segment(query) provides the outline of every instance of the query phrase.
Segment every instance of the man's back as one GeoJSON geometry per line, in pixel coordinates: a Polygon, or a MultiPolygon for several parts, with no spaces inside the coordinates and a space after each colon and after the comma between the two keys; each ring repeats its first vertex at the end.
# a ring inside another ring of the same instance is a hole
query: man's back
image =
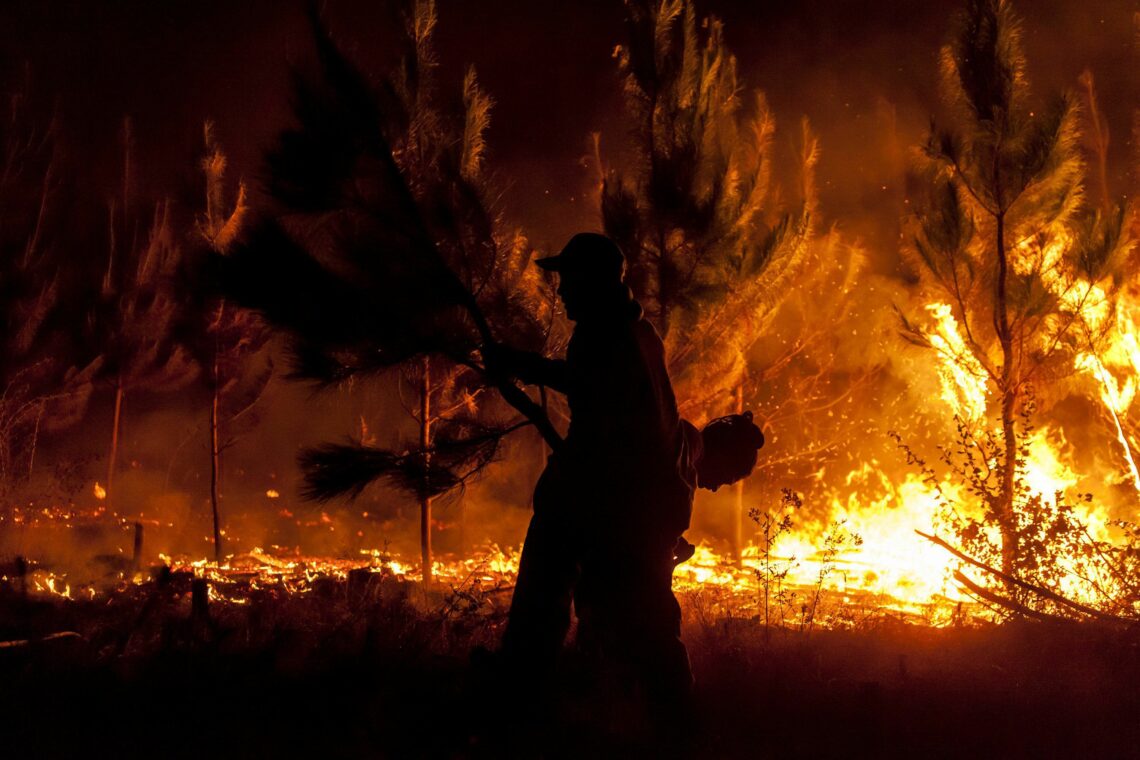
{"type": "Polygon", "coordinates": [[[684,486],[677,468],[680,420],[666,367],[663,344],[654,327],[642,317],[638,303],[628,299],[612,315],[578,324],[567,351],[567,397],[572,417],[566,441],[566,468],[588,513],[583,515],[587,520],[601,520],[606,531],[615,531],[627,538],[676,528],[667,518],[663,501],[672,498],[684,486]]]}

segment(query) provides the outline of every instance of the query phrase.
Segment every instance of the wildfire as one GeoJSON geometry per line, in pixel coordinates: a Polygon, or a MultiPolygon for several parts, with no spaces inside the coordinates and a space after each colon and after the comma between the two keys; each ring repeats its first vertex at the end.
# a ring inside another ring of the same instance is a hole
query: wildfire
{"type": "Polygon", "coordinates": [[[1014,265],[1021,272],[1039,272],[1044,285],[1063,306],[1063,312],[1053,316],[1051,328],[1043,331],[1041,349],[1048,352],[1050,343],[1067,338],[1082,347],[1074,353],[1072,367],[1075,372],[1087,376],[1095,383],[1134,488],[1140,493],[1140,471],[1133,453],[1135,441],[1129,434],[1127,416],[1136,394],[1136,379],[1140,374],[1140,346],[1136,338],[1140,315],[1140,302],[1128,287],[1118,296],[1110,296],[1100,282],[1093,282],[1061,265],[1074,242],[1072,236],[1062,230],[1053,232],[1043,245],[1038,238],[1030,238],[1019,245],[1014,265]]]}
{"type": "Polygon", "coordinates": [[[931,344],[939,356],[938,372],[942,390],[941,396],[953,413],[970,422],[977,422],[985,417],[988,391],[985,371],[980,362],[969,349],[954,317],[951,305],[936,302],[927,305],[926,310],[934,317],[935,325],[928,335],[931,344]]]}
{"type": "MultiPolygon", "coordinates": [[[[718,551],[712,543],[701,542],[694,556],[675,570],[674,587],[681,594],[713,593],[733,615],[756,616],[764,595],[782,592],[801,606],[822,594],[837,602],[832,608],[847,606],[946,623],[959,607],[973,602],[949,577],[955,562],[947,552],[917,536],[915,530],[934,532],[937,512],[947,502],[961,503],[962,492],[947,479],[933,484],[915,472],[898,479],[874,461],[849,472],[844,481],[846,496],[832,498],[823,514],[804,520],[766,548],[756,535],[738,560],[718,551]]],[[[420,583],[419,562],[379,548],[361,549],[356,557],[315,557],[279,547],[255,547],[218,563],[204,558],[159,555],[160,562],[174,573],[186,573],[209,581],[212,601],[246,605],[255,592],[273,589],[292,594],[310,593],[322,582],[346,583],[354,572],[396,583],[420,583]]],[[[461,558],[436,558],[432,566],[437,588],[457,592],[497,593],[512,590],[518,572],[519,548],[488,544],[461,558]]],[[[1072,487],[1078,479],[1063,454],[1064,439],[1043,427],[1029,438],[1026,479],[1033,491],[1049,496],[1072,487]]],[[[150,583],[151,573],[141,568],[102,585],[38,569],[28,575],[27,591],[69,600],[93,599],[127,585],[150,583]]],[[[1108,514],[1088,508],[1082,516],[1097,536],[1108,530],[1108,514]]],[[[73,520],[72,512],[60,511],[60,519],[73,520]]],[[[89,516],[105,520],[101,507],[89,516]]]]}
{"type": "MultiPolygon", "coordinates": [[[[850,471],[823,510],[814,510],[767,547],[757,533],[737,560],[709,542],[700,543],[694,556],[675,570],[674,588],[683,595],[713,594],[730,614],[755,617],[763,607],[765,595],[782,594],[790,609],[805,609],[824,595],[833,611],[844,607],[889,613],[936,623],[948,621],[963,608],[974,610],[972,598],[951,579],[956,562],[947,552],[916,535],[915,530],[937,533],[937,514],[948,505],[964,510],[979,508],[948,478],[935,482],[915,471],[900,476],[874,460],[850,471]]],[[[204,558],[158,555],[169,571],[208,580],[212,601],[246,605],[258,591],[272,590],[305,595],[324,583],[352,584],[350,576],[417,585],[421,580],[419,561],[379,548],[360,549],[356,556],[326,557],[305,555],[295,549],[255,547],[218,563],[204,558]]],[[[512,590],[518,573],[519,548],[488,544],[461,558],[437,557],[432,565],[436,588],[445,592],[495,594],[512,590]]],[[[1069,447],[1060,430],[1042,426],[1026,441],[1025,480],[1029,489],[1048,500],[1078,484],[1078,477],[1070,463],[1069,447]]],[[[24,581],[27,592],[73,601],[89,600],[130,586],[151,583],[152,571],[139,566],[99,582],[33,568],[24,581]]],[[[109,517],[102,505],[85,513],[66,508],[33,511],[19,524],[71,524],[78,519],[105,522],[109,517]]],[[[1081,503],[1079,516],[1094,537],[1107,536],[1111,518],[1105,509],[1081,503]]],[[[948,309],[938,304],[929,311],[941,319],[947,341],[958,335],[948,309]]],[[[949,403],[982,403],[985,387],[978,385],[976,398],[942,396],[949,403]]],[[[1080,582],[1061,584],[1077,598],[1082,598],[1080,582]]],[[[119,517],[124,536],[134,522],[119,517]]]]}
{"type": "MultiPolygon", "coordinates": [[[[713,593],[732,614],[756,616],[776,594],[788,608],[814,609],[822,594],[847,605],[943,623],[974,600],[951,579],[957,562],[945,550],[919,537],[915,531],[937,533],[939,511],[949,508],[968,512],[982,509],[962,485],[913,471],[901,475],[873,460],[850,471],[832,491],[828,503],[766,545],[757,534],[737,559],[719,552],[713,543],[701,542],[693,557],[675,570],[674,589],[685,595],[713,593]]],[[[159,555],[168,570],[208,580],[211,600],[246,605],[254,592],[270,589],[307,594],[323,582],[349,583],[352,573],[398,583],[420,583],[420,562],[379,549],[361,549],[357,557],[318,557],[281,549],[256,547],[218,563],[200,558],[159,555]]],[[[1079,352],[1073,367],[1096,380],[1138,491],[1140,476],[1133,458],[1127,413],[1135,397],[1140,369],[1140,306],[1127,300],[1111,310],[1104,292],[1086,283],[1060,294],[1092,331],[1101,331],[1115,319],[1112,341],[1104,352],[1079,352]]],[[[980,431],[992,424],[987,406],[991,396],[986,370],[975,356],[949,304],[934,301],[925,307],[931,319],[925,332],[936,351],[941,400],[949,412],[980,431]]],[[[437,588],[495,593],[512,589],[518,572],[519,549],[490,544],[462,558],[435,558],[432,571],[437,588]]],[[[1049,503],[1079,483],[1071,463],[1071,452],[1061,429],[1042,425],[1025,440],[1024,479],[1027,489],[1049,503]]],[[[112,589],[36,569],[28,576],[27,591],[70,600],[91,599],[112,589]]],[[[1111,520],[1106,509],[1079,502],[1076,514],[1094,538],[1107,537],[1111,520]]],[[[70,507],[33,515],[38,520],[59,520],[69,525],[78,513],[70,507]]],[[[1079,577],[1060,585],[1075,598],[1084,597],[1079,577]]],[[[123,583],[148,583],[147,572],[125,573],[123,583]]],[[[106,499],[106,490],[96,481],[92,492],[97,501],[106,499]]],[[[333,530],[333,519],[322,512],[319,524],[333,530]]],[[[88,516],[103,520],[105,507],[99,505],[88,516]]],[[[276,489],[267,489],[263,495],[274,501],[282,497],[276,489]]],[[[14,522],[31,524],[18,514],[14,522]]]]}
{"type": "Polygon", "coordinates": [[[1127,414],[1136,396],[1136,379],[1140,374],[1140,343],[1136,340],[1140,325],[1140,304],[1126,299],[1118,307],[1114,315],[1099,307],[1098,302],[1083,314],[1090,332],[1104,329],[1106,320],[1114,317],[1114,328],[1109,333],[1108,346],[1101,351],[1089,350],[1081,352],[1075,360],[1075,368],[1091,377],[1099,385],[1099,396],[1112,423],[1114,433],[1135,489],[1140,493],[1140,472],[1133,451],[1136,441],[1127,431],[1127,414]]]}

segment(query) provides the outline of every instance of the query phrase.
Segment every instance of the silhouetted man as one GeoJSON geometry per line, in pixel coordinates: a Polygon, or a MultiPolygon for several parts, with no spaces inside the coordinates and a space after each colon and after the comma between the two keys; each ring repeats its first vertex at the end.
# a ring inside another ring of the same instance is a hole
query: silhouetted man
{"type": "Polygon", "coordinates": [[[566,393],[571,423],[563,447],[550,457],[534,493],[534,515],[527,533],[502,652],[506,665],[523,678],[542,685],[549,674],[569,626],[570,598],[573,593],[578,614],[580,640],[610,663],[617,663],[645,685],[647,693],[672,706],[684,701],[691,683],[688,658],[680,638],[680,610],[670,588],[675,543],[688,524],[693,484],[686,482],[679,465],[684,443],[674,396],[666,369],[662,341],[622,281],[624,258],[615,244],[604,236],[587,232],[575,236],[558,255],[535,262],[559,275],[558,293],[575,328],[563,361],[493,346],[487,359],[521,380],[566,393]]]}

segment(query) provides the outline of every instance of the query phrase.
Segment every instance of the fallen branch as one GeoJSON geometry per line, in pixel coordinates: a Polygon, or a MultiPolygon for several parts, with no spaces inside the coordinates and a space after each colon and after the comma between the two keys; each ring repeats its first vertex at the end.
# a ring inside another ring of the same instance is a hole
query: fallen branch
{"type": "Polygon", "coordinates": [[[1103,612],[1071,600],[1054,592],[1005,573],[963,553],[939,537],[925,533],[916,529],[915,533],[946,550],[958,558],[998,578],[1008,584],[1012,584],[1069,608],[1075,611],[1104,621],[1118,623],[1132,623],[1133,621],[1103,612]]]}
{"type": "Polygon", "coordinates": [[[64,639],[83,639],[80,633],[69,631],[55,633],[49,634],[36,640],[25,639],[21,640],[16,640],[0,641],[0,650],[26,647],[35,643],[40,643],[64,639]]]}
{"type": "Polygon", "coordinates": [[[1074,623],[1072,619],[1033,610],[1018,602],[986,589],[972,581],[960,571],[954,571],[954,578],[972,593],[981,598],[998,606],[1027,617],[1037,619],[1045,622],[1074,623]]]}

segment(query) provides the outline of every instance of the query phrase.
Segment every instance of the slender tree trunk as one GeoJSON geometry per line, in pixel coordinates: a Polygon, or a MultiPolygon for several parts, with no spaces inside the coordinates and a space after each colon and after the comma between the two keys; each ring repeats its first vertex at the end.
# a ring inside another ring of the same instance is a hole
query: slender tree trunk
{"type": "Polygon", "coordinates": [[[211,459],[211,478],[210,482],[215,561],[221,564],[223,552],[219,512],[220,491],[219,487],[220,475],[219,416],[219,362],[218,339],[225,303],[219,304],[215,334],[215,344],[212,358],[211,377],[211,410],[209,430],[211,459]]]}
{"type": "Polygon", "coordinates": [[[219,491],[220,457],[218,428],[219,418],[219,395],[216,379],[213,384],[210,423],[211,477],[210,481],[215,560],[220,563],[222,558],[222,539],[220,527],[219,506],[219,491]]]}
{"type": "Polygon", "coordinates": [[[131,571],[133,573],[138,571],[142,564],[142,556],[144,536],[144,525],[140,522],[134,522],[134,534],[131,571]]]}
{"type": "MultiPolygon", "coordinates": [[[[426,488],[420,499],[420,532],[422,577],[424,585],[430,585],[432,581],[431,514],[432,498],[426,494],[426,488]]],[[[430,455],[428,451],[431,439],[430,368],[430,360],[425,357],[423,361],[421,384],[420,415],[420,443],[425,465],[430,465],[430,455]]]]}
{"type": "Polygon", "coordinates": [[[1009,575],[1015,575],[1018,551],[1016,529],[1016,521],[1013,509],[1017,452],[1017,445],[1015,425],[1016,395],[1012,389],[1003,392],[1002,407],[1003,465],[1000,498],[1001,498],[999,522],[1002,539],[1002,571],[1009,575]]]}
{"type": "Polygon", "coordinates": [[[998,520],[1002,543],[1002,571],[1008,575],[1015,576],[1018,553],[1014,499],[1017,452],[1017,443],[1015,427],[1019,385],[1014,375],[1015,363],[1012,332],[1009,320],[1007,289],[1008,263],[1004,240],[1004,212],[996,215],[996,246],[998,261],[998,273],[995,298],[995,324],[1002,352],[1001,383],[1002,402],[1001,415],[1003,454],[998,510],[998,520]]]}
{"type": "Polygon", "coordinates": [[[116,378],[115,395],[115,400],[112,427],[112,434],[105,491],[107,507],[112,507],[114,496],[113,484],[117,462],[122,404],[124,393],[122,376],[116,378]]]}
{"type": "Polygon", "coordinates": [[[30,482],[33,474],[39,434],[45,409],[46,401],[41,401],[37,413],[31,441],[28,464],[27,478],[30,482]]]}
{"type": "MultiPolygon", "coordinates": [[[[743,533],[744,505],[744,480],[740,479],[734,486],[733,526],[733,543],[732,547],[735,563],[739,566],[742,562],[744,544],[743,533]]],[[[744,382],[743,377],[735,390],[735,412],[740,415],[744,410],[744,382]]]]}

